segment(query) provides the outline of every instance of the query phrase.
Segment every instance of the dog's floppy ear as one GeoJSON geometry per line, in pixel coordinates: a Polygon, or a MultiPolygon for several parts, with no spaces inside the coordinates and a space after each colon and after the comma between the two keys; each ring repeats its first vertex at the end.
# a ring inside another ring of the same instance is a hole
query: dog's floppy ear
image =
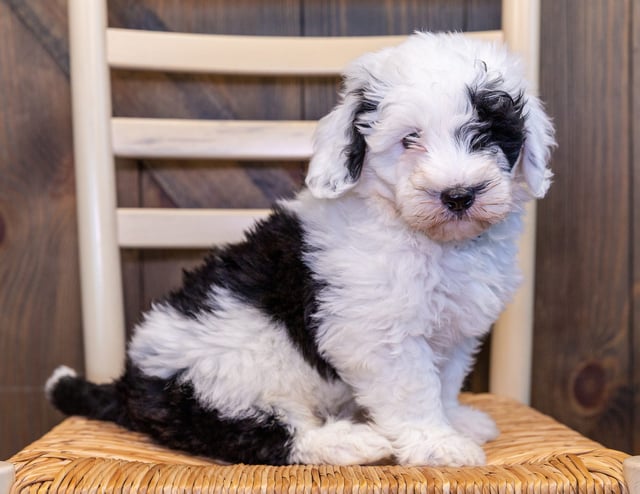
{"type": "Polygon", "coordinates": [[[363,56],[345,75],[342,101],[327,115],[319,121],[314,137],[314,151],[306,178],[306,184],[314,196],[321,198],[333,198],[338,197],[356,185],[361,173],[366,153],[366,143],[364,134],[371,123],[371,114],[376,111],[377,105],[370,85],[373,78],[364,67],[367,62],[363,56]],[[370,119],[363,119],[367,114],[370,119]]]}
{"type": "Polygon", "coordinates": [[[554,129],[550,119],[545,112],[539,99],[533,96],[527,96],[527,101],[525,107],[525,137],[520,166],[523,177],[532,195],[537,198],[544,197],[551,183],[552,173],[548,167],[552,148],[556,145],[554,137],[554,129]]]}

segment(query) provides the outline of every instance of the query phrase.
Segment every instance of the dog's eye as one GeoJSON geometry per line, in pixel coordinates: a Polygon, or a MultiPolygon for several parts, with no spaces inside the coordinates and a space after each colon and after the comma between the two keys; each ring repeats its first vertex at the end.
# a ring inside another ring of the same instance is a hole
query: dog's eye
{"type": "Polygon", "coordinates": [[[421,136],[420,132],[416,131],[405,136],[402,140],[402,144],[406,150],[411,148],[415,149],[417,148],[421,149],[425,149],[423,145],[419,144],[419,140],[421,136]]]}
{"type": "Polygon", "coordinates": [[[402,144],[405,149],[421,149],[419,150],[424,151],[428,150],[420,142],[420,137],[422,136],[422,132],[416,131],[408,134],[402,138],[402,144]]]}

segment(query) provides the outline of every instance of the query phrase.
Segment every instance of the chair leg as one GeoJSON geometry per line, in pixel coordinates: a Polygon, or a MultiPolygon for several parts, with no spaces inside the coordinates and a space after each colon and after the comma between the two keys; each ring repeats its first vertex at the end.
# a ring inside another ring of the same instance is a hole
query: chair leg
{"type": "Polygon", "coordinates": [[[623,461],[623,473],[629,489],[629,494],[640,494],[640,456],[632,456],[623,461]]]}
{"type": "Polygon", "coordinates": [[[0,461],[0,494],[8,494],[14,482],[15,478],[15,473],[13,464],[8,462],[0,461]]]}

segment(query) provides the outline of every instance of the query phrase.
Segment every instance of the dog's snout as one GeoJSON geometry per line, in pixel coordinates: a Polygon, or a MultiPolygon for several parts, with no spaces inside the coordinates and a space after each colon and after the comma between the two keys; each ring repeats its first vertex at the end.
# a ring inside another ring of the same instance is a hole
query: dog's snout
{"type": "Polygon", "coordinates": [[[441,194],[441,201],[451,212],[462,212],[470,208],[474,202],[475,198],[475,190],[471,188],[461,187],[457,187],[445,190],[441,194]]]}

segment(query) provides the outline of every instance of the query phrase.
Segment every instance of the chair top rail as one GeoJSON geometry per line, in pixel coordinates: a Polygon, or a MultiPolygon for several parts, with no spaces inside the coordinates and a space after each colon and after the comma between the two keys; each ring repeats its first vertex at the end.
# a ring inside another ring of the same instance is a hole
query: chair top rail
{"type": "MultiPolygon", "coordinates": [[[[176,72],[198,72],[220,74],[264,76],[338,76],[350,61],[364,53],[396,45],[405,40],[407,36],[318,37],[246,36],[183,33],[107,28],[107,63],[113,68],[176,72]]],[[[488,31],[466,32],[468,36],[497,41],[502,41],[502,31],[488,31]]]]}

